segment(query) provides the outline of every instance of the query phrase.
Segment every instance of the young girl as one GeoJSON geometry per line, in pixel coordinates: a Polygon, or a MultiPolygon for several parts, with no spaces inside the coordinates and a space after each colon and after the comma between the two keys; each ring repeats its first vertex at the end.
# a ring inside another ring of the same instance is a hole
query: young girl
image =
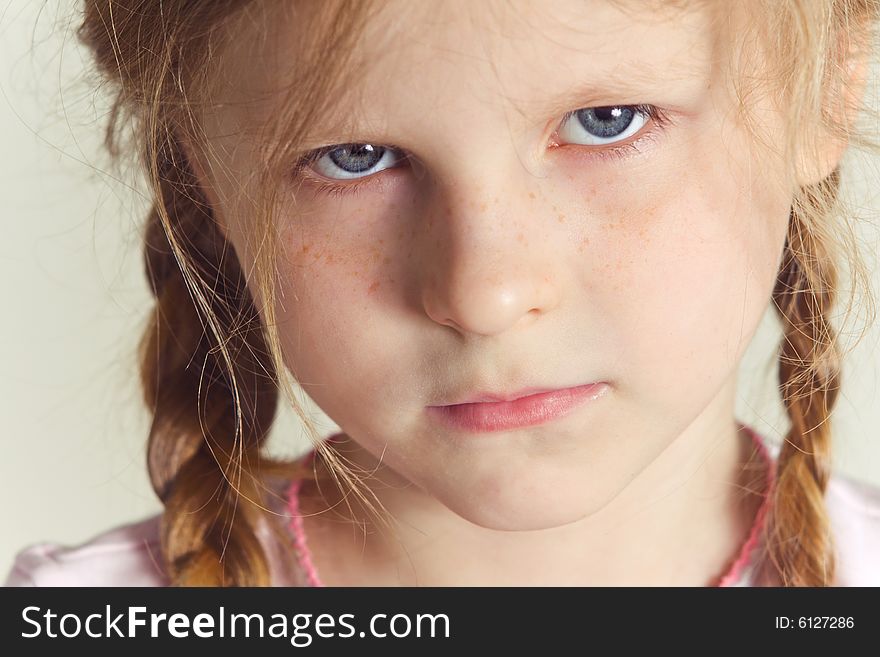
{"type": "Polygon", "coordinates": [[[553,2],[272,2],[257,0],[144,3],[87,0],[80,35],[119,96],[108,138],[114,150],[129,126],[156,196],[145,230],[146,273],[157,303],[143,340],[141,383],[153,414],[147,467],[165,512],[73,548],[43,543],[20,552],[7,583],[25,585],[879,585],[880,490],[830,472],[832,411],[841,386],[840,327],[833,326],[841,266],[863,275],[837,198],[844,150],[865,141],[857,130],[879,8],[877,0],[806,0],[723,2],[560,0],[553,2]],[[770,303],[780,320],[779,389],[790,422],[778,447],[733,417],[738,365],[770,303]],[[263,451],[282,392],[311,434],[316,449],[293,464],[271,459],[263,451]],[[344,432],[322,439],[297,402],[291,383],[296,381],[344,432]]]}

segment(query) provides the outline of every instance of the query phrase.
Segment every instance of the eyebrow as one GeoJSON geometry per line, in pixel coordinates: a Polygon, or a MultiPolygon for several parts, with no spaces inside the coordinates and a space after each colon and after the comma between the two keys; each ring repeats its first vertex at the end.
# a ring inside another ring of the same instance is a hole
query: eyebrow
{"type": "MultiPolygon", "coordinates": [[[[616,62],[612,70],[603,72],[595,66],[579,80],[548,100],[549,92],[536,88],[523,100],[506,93],[501,94],[521,117],[548,116],[555,117],[580,108],[656,102],[653,98],[674,88],[677,82],[705,80],[709,71],[705,60],[693,57],[691,53],[684,52],[660,60],[645,53],[631,59],[616,62]],[[591,78],[600,82],[585,81],[591,78]]],[[[370,137],[372,130],[364,130],[364,125],[350,125],[343,118],[342,125],[325,125],[315,126],[306,139],[306,144],[298,151],[303,154],[313,149],[336,143],[338,139],[355,140],[370,137]]]]}
{"type": "Polygon", "coordinates": [[[601,76],[586,74],[584,78],[595,78],[601,82],[580,81],[548,101],[532,100],[522,102],[509,98],[521,116],[530,111],[553,116],[600,103],[630,104],[651,101],[650,95],[662,93],[678,82],[691,81],[705,79],[706,71],[696,66],[665,66],[658,68],[646,64],[642,61],[637,62],[629,60],[617,65],[612,73],[601,76]],[[679,71],[678,75],[670,76],[670,71],[679,71]]]}

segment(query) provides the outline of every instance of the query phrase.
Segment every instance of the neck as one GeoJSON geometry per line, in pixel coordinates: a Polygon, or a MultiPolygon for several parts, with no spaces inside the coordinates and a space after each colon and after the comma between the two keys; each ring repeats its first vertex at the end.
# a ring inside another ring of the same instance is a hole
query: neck
{"type": "MultiPolygon", "coordinates": [[[[304,519],[303,526],[317,571],[325,585],[457,586],[478,585],[683,585],[704,586],[714,584],[730,566],[748,536],[761,502],[765,477],[764,463],[747,431],[730,422],[716,421],[725,415],[707,411],[688,427],[663,453],[600,511],[579,521],[560,527],[530,531],[499,531],[482,528],[459,517],[416,486],[371,486],[372,492],[389,514],[390,530],[374,520],[365,509],[334,487],[322,485],[320,496],[313,484],[303,484],[300,501],[304,519]]],[[[370,473],[378,468],[376,459],[343,434],[339,448],[346,458],[370,473]]]]}

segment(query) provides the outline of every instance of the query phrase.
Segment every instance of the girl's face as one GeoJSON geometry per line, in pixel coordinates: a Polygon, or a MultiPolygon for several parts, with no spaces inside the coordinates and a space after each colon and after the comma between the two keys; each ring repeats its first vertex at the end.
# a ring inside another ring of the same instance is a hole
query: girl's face
{"type": "MultiPolygon", "coordinates": [[[[500,530],[558,526],[581,518],[606,504],[680,436],[697,434],[705,444],[731,431],[736,367],[768,303],[782,254],[792,190],[780,184],[783,160],[755,142],[738,119],[725,42],[745,15],[733,15],[719,41],[706,9],[660,15],[635,2],[626,10],[604,1],[389,3],[371,21],[355,54],[367,64],[344,102],[318,119],[308,148],[367,143],[371,148],[323,150],[308,170],[281,187],[278,319],[286,363],[315,402],[392,477],[411,482],[471,523],[500,530]],[[515,392],[528,387],[565,387],[605,381],[606,393],[562,418],[516,430],[479,434],[447,427],[427,410],[481,391],[515,392]]],[[[248,272],[256,251],[247,236],[254,219],[244,183],[262,164],[246,133],[262,118],[248,101],[279,82],[296,66],[297,23],[281,9],[268,8],[238,26],[222,77],[229,91],[218,111],[205,119],[211,147],[199,156],[203,180],[217,216],[248,272]]],[[[752,98],[767,134],[782,136],[782,115],[768,101],[752,98]]]]}

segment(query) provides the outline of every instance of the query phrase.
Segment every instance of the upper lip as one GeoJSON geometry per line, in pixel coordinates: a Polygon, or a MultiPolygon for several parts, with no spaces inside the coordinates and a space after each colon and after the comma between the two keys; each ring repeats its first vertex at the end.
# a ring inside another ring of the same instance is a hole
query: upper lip
{"type": "Polygon", "coordinates": [[[576,384],[571,386],[537,387],[526,388],[519,391],[510,393],[482,391],[468,395],[458,401],[454,401],[441,405],[453,405],[473,403],[498,402],[503,402],[512,401],[524,397],[552,391],[563,390],[581,385],[590,385],[588,384],[576,384]]]}

